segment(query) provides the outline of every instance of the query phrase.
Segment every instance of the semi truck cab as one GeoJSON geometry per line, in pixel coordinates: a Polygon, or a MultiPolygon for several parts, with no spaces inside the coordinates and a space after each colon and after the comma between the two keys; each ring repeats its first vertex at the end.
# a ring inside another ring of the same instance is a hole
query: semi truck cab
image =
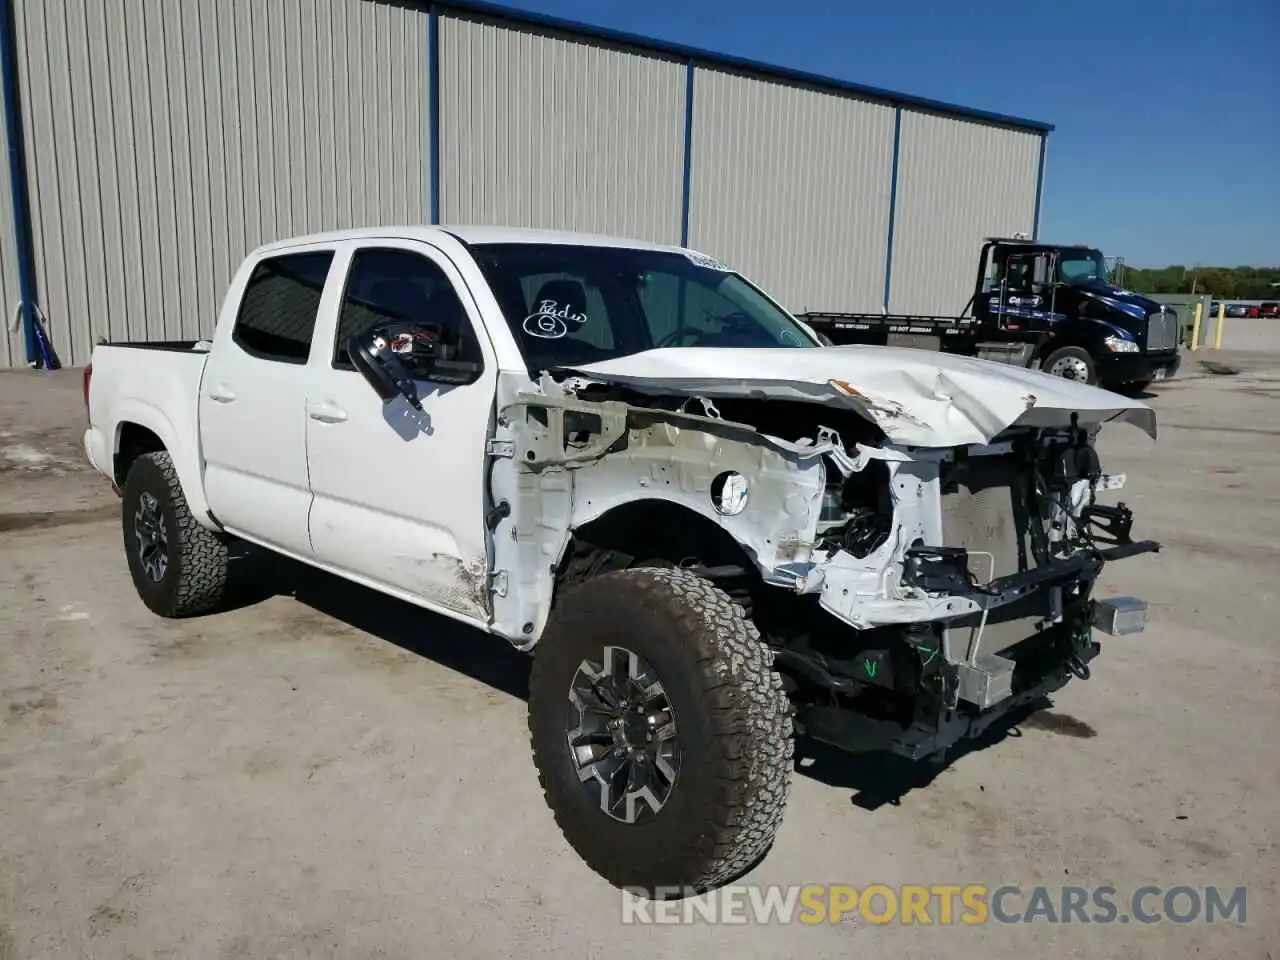
{"type": "Polygon", "coordinates": [[[1009,339],[1036,345],[1041,368],[1052,374],[1086,382],[1122,385],[1135,390],[1175,374],[1179,365],[1179,320],[1175,310],[1112,283],[1103,252],[1090,246],[1045,245],[1026,241],[992,238],[984,242],[972,305],[979,326],[994,329],[1009,339]]]}
{"type": "Polygon", "coordinates": [[[1112,283],[1103,252],[1089,245],[1045,244],[1019,238],[986,238],[981,248],[973,293],[959,314],[941,315],[811,312],[798,315],[817,335],[830,345],[875,344],[915,346],[1039,369],[1059,377],[1130,393],[1141,392],[1153,381],[1171,378],[1179,368],[1180,322],[1175,310],[1112,283]]]}

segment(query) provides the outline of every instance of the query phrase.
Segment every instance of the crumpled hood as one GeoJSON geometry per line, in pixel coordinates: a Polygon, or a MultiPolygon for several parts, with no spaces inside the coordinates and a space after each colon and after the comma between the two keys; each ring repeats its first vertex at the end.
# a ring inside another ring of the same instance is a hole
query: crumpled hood
{"type": "Polygon", "coordinates": [[[855,345],[819,348],[716,348],[682,347],[651,350],[569,370],[581,376],[628,387],[643,393],[795,400],[852,408],[879,426],[891,443],[935,447],[987,443],[1009,426],[1067,426],[1074,411],[1081,425],[1116,420],[1130,422],[1156,437],[1155,413],[1145,404],[1105,390],[1020,367],[920,349],[855,345]]]}

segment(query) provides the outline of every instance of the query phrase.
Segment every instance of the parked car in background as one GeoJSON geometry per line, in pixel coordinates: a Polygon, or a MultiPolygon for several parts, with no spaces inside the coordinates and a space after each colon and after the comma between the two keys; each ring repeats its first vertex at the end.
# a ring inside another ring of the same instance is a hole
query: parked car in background
{"type": "MultiPolygon", "coordinates": [[[[1249,310],[1251,309],[1249,305],[1237,303],[1231,303],[1226,306],[1225,316],[1235,318],[1244,318],[1250,316],[1249,310]]],[[[1253,315],[1256,315],[1256,311],[1253,315]]]]}
{"type": "Polygon", "coordinates": [[[1280,303],[1276,302],[1264,302],[1258,307],[1260,317],[1273,318],[1280,317],[1280,303]]]}

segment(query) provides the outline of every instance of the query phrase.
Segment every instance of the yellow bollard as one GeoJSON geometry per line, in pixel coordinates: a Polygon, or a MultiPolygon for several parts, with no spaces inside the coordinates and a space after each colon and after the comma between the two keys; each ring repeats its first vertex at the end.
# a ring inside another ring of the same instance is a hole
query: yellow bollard
{"type": "Polygon", "coordinates": [[[1214,350],[1221,350],[1221,345],[1225,315],[1225,302],[1219,304],[1219,308],[1215,330],[1214,350]]]}
{"type": "Polygon", "coordinates": [[[1191,339],[1190,350],[1195,352],[1198,348],[1198,344],[1203,306],[1203,302],[1197,302],[1193,322],[1193,327],[1191,335],[1191,339]]]}

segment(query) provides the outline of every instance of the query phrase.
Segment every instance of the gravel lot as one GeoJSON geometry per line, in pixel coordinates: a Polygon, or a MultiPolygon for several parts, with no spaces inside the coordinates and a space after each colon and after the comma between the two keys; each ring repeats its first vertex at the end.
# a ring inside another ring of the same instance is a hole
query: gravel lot
{"type": "Polygon", "coordinates": [[[1143,884],[1248,887],[1246,924],[908,926],[891,925],[623,927],[620,895],[586,870],[560,838],[537,788],[525,727],[526,662],[503,643],[286,562],[247,557],[238,562],[236,609],[183,623],[157,620],[136,599],[122,558],[116,499],[82,462],[79,372],[0,374],[0,960],[46,957],[646,957],[1106,957],[1270,957],[1278,951],[1276,823],[1280,822],[1280,721],[1275,624],[1280,621],[1280,357],[1251,355],[1237,376],[1211,376],[1188,356],[1183,374],[1150,399],[1162,419],[1159,443],[1124,425],[1104,430],[1104,464],[1127,473],[1138,534],[1163,540],[1165,552],[1109,566],[1102,592],[1133,593],[1151,601],[1153,621],[1144,635],[1105,640],[1091,680],[1069,684],[1044,711],[937,770],[822,753],[801,763],[784,829],[748,883],[1114,885],[1123,897],[1143,884]]]}

